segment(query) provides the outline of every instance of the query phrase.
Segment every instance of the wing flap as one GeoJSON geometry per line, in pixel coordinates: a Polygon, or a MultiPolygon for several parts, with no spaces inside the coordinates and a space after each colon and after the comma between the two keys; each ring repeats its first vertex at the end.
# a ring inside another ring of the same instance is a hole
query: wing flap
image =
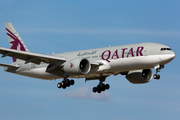
{"type": "Polygon", "coordinates": [[[33,63],[40,64],[41,62],[50,63],[60,61],[66,61],[66,58],[64,57],[50,55],[46,55],[37,53],[28,52],[22,51],[11,49],[0,47],[0,55],[1,53],[3,58],[4,57],[8,56],[20,59],[26,61],[25,63],[31,62],[33,63]]]}

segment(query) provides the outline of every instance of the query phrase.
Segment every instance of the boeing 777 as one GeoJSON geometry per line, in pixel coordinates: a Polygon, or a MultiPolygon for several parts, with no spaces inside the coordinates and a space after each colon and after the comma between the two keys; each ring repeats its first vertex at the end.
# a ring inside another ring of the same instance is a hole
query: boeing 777
{"type": "Polygon", "coordinates": [[[175,55],[171,48],[165,45],[157,43],[149,43],[151,42],[144,43],[140,43],[110,47],[106,47],[102,48],[92,49],[77,51],[63,53],[48,55],[30,52],[20,36],[11,23],[6,23],[5,25],[8,38],[11,49],[0,47],[0,54],[4,57],[9,56],[13,58],[13,63],[9,64],[0,64],[0,66],[4,67],[5,71],[25,76],[46,80],[63,79],[62,82],[57,83],[57,87],[65,89],[71,85],[74,85],[74,80],[70,80],[69,78],[85,78],[85,81],[94,80],[99,80],[99,84],[95,87],[91,91],[100,93],[110,88],[110,85],[104,83],[107,77],[111,75],[125,75],[129,82],[136,84],[149,83],[153,77],[155,79],[160,79],[160,75],[158,73],[160,69],[164,68],[164,65],[168,63],[174,59],[175,55]],[[153,76],[152,68],[156,69],[156,72],[153,76]]]}

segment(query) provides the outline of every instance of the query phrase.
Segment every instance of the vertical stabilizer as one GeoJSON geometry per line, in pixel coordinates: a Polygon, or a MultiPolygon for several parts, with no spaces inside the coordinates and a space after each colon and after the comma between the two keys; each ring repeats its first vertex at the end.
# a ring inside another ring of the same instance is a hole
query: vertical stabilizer
{"type": "MultiPolygon", "coordinates": [[[[11,50],[12,49],[23,51],[27,51],[28,53],[29,50],[18,33],[15,29],[11,23],[6,23],[5,25],[8,38],[11,50]]],[[[17,59],[15,58],[13,58],[13,62],[16,62],[17,59]]]]}

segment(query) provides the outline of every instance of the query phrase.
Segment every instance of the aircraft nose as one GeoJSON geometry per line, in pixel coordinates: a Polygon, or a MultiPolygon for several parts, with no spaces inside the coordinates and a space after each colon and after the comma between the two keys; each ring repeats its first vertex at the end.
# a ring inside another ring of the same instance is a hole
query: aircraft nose
{"type": "Polygon", "coordinates": [[[167,51],[169,52],[165,55],[161,56],[160,60],[161,59],[162,60],[162,64],[166,64],[172,61],[175,57],[175,53],[172,51],[167,51]]]}
{"type": "Polygon", "coordinates": [[[174,60],[175,56],[175,52],[172,51],[172,57],[174,60]]]}
{"type": "Polygon", "coordinates": [[[171,62],[175,57],[175,52],[173,50],[169,56],[171,62]]]}

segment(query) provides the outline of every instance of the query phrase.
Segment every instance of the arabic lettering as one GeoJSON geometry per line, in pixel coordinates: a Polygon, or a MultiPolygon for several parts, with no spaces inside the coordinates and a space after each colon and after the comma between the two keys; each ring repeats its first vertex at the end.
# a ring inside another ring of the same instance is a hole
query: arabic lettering
{"type": "Polygon", "coordinates": [[[77,56],[81,56],[88,55],[96,54],[97,51],[92,51],[90,52],[82,52],[84,53],[79,52],[77,56]]]}

